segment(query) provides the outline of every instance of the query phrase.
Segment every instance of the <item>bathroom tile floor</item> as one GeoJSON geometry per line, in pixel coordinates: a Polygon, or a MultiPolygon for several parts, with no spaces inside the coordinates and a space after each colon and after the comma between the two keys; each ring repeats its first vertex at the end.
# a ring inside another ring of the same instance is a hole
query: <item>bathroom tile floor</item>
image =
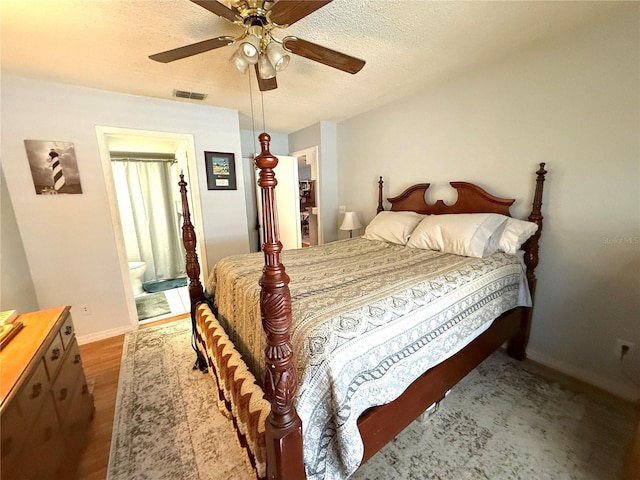
{"type": "Polygon", "coordinates": [[[177,289],[166,290],[163,292],[171,309],[171,312],[160,316],[144,319],[138,323],[143,324],[160,320],[184,313],[189,312],[190,310],[190,302],[188,290],[188,287],[175,288],[177,289]]]}

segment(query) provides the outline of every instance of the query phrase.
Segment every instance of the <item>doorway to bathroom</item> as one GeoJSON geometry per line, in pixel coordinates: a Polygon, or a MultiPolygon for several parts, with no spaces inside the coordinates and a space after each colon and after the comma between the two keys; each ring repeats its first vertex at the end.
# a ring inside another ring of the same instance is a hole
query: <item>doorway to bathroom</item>
{"type": "Polygon", "coordinates": [[[103,164],[111,179],[109,193],[112,214],[116,219],[118,241],[122,267],[126,273],[123,277],[132,312],[138,323],[145,323],[189,312],[190,307],[181,234],[182,216],[182,206],[178,187],[179,175],[183,173],[187,182],[191,184],[189,174],[190,158],[194,158],[192,137],[186,135],[118,129],[108,129],[103,133],[104,143],[104,155],[103,164]]]}

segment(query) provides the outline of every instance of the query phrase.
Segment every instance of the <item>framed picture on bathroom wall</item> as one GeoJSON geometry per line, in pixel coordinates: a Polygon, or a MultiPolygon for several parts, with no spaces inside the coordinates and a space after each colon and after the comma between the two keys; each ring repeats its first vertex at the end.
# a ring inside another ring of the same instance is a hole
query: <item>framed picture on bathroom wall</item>
{"type": "Polygon", "coordinates": [[[207,179],[208,190],[237,190],[234,153],[209,152],[205,152],[205,159],[207,179]]]}

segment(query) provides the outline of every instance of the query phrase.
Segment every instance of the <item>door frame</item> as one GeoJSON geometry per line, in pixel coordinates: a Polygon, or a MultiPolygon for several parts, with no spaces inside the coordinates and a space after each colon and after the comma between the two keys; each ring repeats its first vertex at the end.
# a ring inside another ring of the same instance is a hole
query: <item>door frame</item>
{"type": "Polygon", "coordinates": [[[319,150],[318,146],[313,146],[290,153],[291,156],[298,157],[305,157],[305,162],[311,166],[311,179],[315,181],[315,189],[317,213],[318,233],[318,245],[322,245],[324,243],[323,236],[322,221],[321,194],[322,193],[319,164],[319,150]]]}
{"type": "MultiPolygon", "coordinates": [[[[130,323],[137,328],[139,324],[133,289],[131,285],[123,230],[120,217],[108,144],[111,137],[129,138],[133,141],[152,140],[158,140],[173,142],[185,149],[186,155],[186,179],[188,183],[190,211],[196,234],[197,246],[197,253],[200,260],[201,270],[201,283],[208,275],[206,253],[204,247],[204,236],[202,230],[203,221],[200,203],[192,200],[199,198],[199,191],[197,177],[195,146],[193,135],[115,127],[95,126],[98,144],[104,175],[107,196],[120,267],[121,277],[129,314],[130,323]]],[[[176,179],[176,188],[178,188],[178,179],[176,179]]]]}

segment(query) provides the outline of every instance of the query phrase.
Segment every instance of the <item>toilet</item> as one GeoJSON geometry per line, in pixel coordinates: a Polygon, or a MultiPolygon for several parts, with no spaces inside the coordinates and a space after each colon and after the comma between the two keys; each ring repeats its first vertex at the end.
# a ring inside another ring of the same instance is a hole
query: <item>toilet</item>
{"type": "Polygon", "coordinates": [[[130,280],[133,290],[134,296],[139,295],[144,293],[142,286],[142,277],[145,272],[146,268],[145,262],[137,261],[135,262],[128,262],[130,276],[130,280]]]}

